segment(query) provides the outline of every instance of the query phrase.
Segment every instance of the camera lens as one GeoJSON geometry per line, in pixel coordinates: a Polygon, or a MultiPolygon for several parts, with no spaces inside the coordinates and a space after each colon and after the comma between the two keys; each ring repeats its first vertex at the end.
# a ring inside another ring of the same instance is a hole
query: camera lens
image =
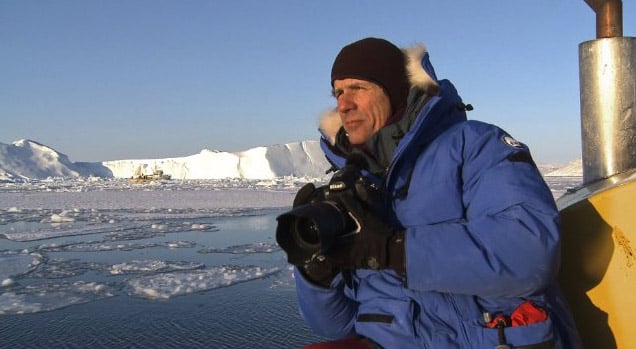
{"type": "Polygon", "coordinates": [[[326,252],[335,244],[343,243],[347,235],[357,228],[356,224],[349,216],[347,211],[343,209],[335,202],[325,200],[318,202],[314,202],[296,207],[289,211],[277,217],[278,223],[276,230],[276,240],[280,247],[287,253],[288,261],[295,265],[300,265],[313,256],[316,252],[326,252]]]}
{"type": "Polygon", "coordinates": [[[318,227],[313,220],[313,219],[305,217],[299,217],[295,222],[292,234],[293,238],[297,245],[307,249],[318,249],[320,246],[320,232],[318,227]]]}

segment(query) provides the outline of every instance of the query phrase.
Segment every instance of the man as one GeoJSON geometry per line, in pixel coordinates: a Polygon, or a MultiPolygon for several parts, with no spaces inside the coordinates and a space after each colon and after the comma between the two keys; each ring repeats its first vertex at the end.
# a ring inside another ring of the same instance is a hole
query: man
{"type": "MultiPolygon", "coordinates": [[[[424,46],[417,46],[403,52],[385,39],[367,38],[345,46],[334,61],[330,78],[338,108],[321,120],[322,146],[328,159],[339,170],[355,161],[370,182],[381,184],[387,199],[383,209],[373,210],[359,197],[341,200],[359,228],[349,244],[336,246],[297,263],[295,270],[298,298],[302,316],[317,334],[343,340],[342,347],[352,347],[352,338],[358,338],[370,348],[579,348],[580,344],[569,312],[555,282],[559,261],[559,241],[558,213],[551,194],[535,165],[527,147],[496,126],[466,119],[466,107],[449,81],[437,79],[424,46]]],[[[296,207],[316,199],[316,189],[309,184],[298,192],[294,203],[296,207]]]]}

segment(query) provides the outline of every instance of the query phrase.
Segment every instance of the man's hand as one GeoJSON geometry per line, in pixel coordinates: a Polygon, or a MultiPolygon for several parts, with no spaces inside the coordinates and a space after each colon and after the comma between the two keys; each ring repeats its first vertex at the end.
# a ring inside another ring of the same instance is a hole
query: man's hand
{"type": "Polygon", "coordinates": [[[298,191],[293,201],[293,208],[304,205],[310,203],[315,196],[315,192],[316,188],[313,183],[307,183],[298,191]]]}
{"type": "Polygon", "coordinates": [[[342,194],[339,199],[359,227],[350,244],[335,245],[325,254],[331,263],[343,270],[366,269],[384,269],[389,268],[394,270],[401,276],[405,276],[404,243],[404,230],[393,228],[384,223],[371,209],[350,192],[342,194]]]}

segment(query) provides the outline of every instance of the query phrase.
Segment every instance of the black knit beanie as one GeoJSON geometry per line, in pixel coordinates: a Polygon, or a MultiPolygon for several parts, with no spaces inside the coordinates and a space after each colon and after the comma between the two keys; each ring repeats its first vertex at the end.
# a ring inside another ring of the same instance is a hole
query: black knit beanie
{"type": "Polygon", "coordinates": [[[352,78],[374,82],[384,88],[389,97],[393,114],[405,107],[410,86],[406,73],[405,58],[401,50],[387,40],[375,38],[366,38],[347,45],[338,54],[333,64],[331,74],[331,85],[336,80],[352,78]]]}

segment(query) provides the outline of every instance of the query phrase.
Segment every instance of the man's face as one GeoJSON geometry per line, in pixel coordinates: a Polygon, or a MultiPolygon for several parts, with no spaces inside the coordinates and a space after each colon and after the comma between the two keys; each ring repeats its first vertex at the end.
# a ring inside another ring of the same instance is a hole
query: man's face
{"type": "Polygon", "coordinates": [[[339,80],[334,80],[333,89],[334,96],[337,100],[337,110],[345,130],[348,135],[349,141],[353,144],[361,144],[367,141],[372,135],[385,126],[386,122],[390,116],[391,110],[389,97],[379,85],[368,81],[349,78],[339,80]]]}

